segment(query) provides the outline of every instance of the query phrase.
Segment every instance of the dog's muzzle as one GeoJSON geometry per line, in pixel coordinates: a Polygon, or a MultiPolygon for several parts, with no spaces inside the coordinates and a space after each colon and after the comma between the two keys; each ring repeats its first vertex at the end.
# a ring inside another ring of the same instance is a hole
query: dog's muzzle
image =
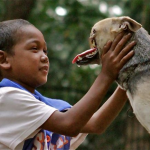
{"type": "Polygon", "coordinates": [[[95,64],[99,64],[99,54],[98,50],[96,46],[97,45],[95,40],[94,38],[90,38],[90,44],[92,48],[83,52],[79,54],[74,58],[72,62],[73,64],[76,63],[78,65],[84,65],[95,64]]]}

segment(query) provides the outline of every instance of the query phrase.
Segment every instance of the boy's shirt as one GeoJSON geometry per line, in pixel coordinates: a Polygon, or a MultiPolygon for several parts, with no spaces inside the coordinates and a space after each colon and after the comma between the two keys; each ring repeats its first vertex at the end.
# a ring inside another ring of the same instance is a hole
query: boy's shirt
{"type": "Polygon", "coordinates": [[[32,94],[18,84],[7,79],[3,79],[0,83],[0,121],[0,149],[8,149],[8,146],[10,149],[37,150],[61,150],[74,149],[80,145],[86,136],[86,134],[79,134],[76,138],[72,138],[68,136],[61,135],[45,130],[38,129],[52,114],[55,110],[63,111],[71,108],[71,105],[64,101],[60,100],[49,99],[49,98],[42,96],[39,92],[35,91],[35,94],[32,94]]]}

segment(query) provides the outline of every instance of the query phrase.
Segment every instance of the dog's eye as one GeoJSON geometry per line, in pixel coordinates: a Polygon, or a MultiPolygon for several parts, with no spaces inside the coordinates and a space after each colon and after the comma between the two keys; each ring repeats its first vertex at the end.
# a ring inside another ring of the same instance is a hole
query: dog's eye
{"type": "Polygon", "coordinates": [[[93,29],[93,33],[96,33],[96,31],[97,30],[93,29]]]}

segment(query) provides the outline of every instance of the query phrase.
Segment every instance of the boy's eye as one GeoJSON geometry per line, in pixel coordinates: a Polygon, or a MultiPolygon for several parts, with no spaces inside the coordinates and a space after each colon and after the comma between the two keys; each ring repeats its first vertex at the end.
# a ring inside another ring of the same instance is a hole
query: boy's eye
{"type": "Polygon", "coordinates": [[[37,50],[37,47],[34,47],[31,49],[36,50],[37,50]]]}
{"type": "Polygon", "coordinates": [[[47,56],[48,52],[47,50],[43,50],[43,51],[47,56]]]}

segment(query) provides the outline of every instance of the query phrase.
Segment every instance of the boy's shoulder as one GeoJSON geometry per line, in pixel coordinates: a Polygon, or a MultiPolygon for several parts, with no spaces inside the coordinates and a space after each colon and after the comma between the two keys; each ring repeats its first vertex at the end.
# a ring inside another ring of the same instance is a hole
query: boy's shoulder
{"type": "Polygon", "coordinates": [[[0,87],[0,95],[6,96],[11,95],[22,94],[25,95],[23,94],[28,95],[34,97],[33,95],[28,92],[24,90],[13,87],[0,87]]]}
{"type": "Polygon", "coordinates": [[[11,87],[1,87],[0,90],[0,103],[2,104],[9,105],[13,105],[13,107],[16,103],[18,105],[22,103],[25,104],[31,103],[35,103],[35,101],[37,101],[33,95],[28,92],[17,88],[11,87]]]}

